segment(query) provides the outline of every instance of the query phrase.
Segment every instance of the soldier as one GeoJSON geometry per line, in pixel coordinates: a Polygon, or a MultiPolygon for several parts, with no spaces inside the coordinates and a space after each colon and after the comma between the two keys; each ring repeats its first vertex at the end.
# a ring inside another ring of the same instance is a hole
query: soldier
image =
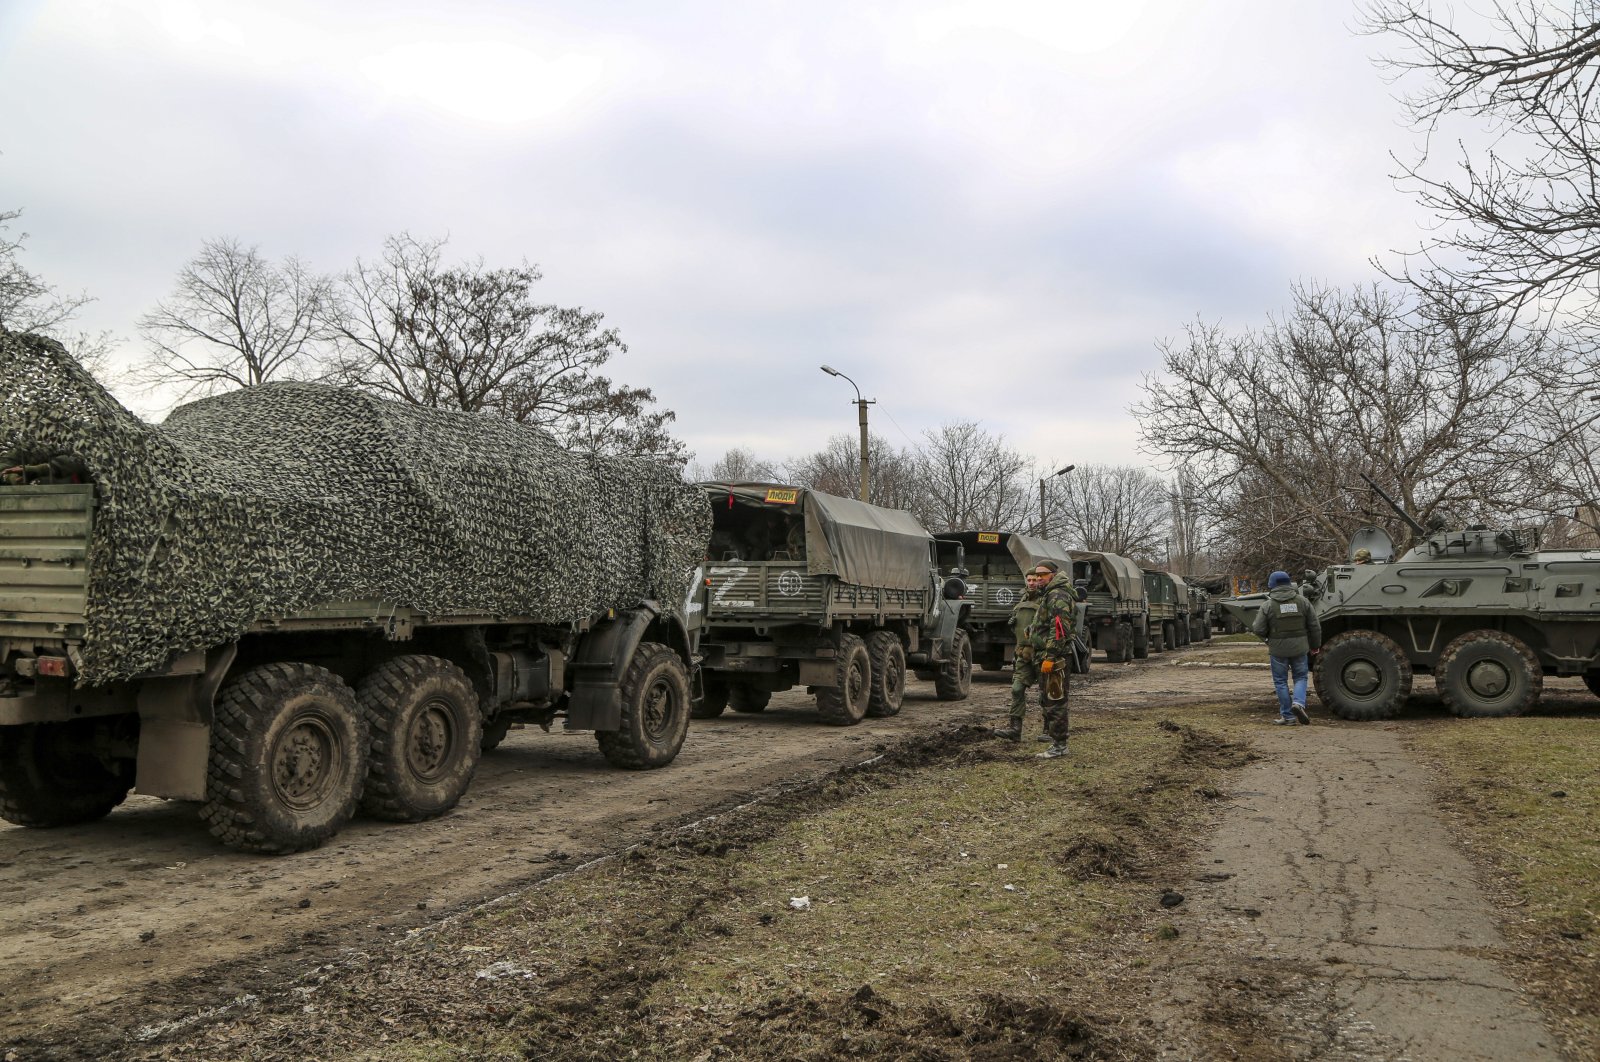
{"type": "Polygon", "coordinates": [[[1028,644],[1032,648],[1043,687],[1041,697],[1044,713],[1044,730],[1053,742],[1048,749],[1038,754],[1039,758],[1058,758],[1068,753],[1068,684],[1073,643],[1073,627],[1078,597],[1069,572],[1062,572],[1054,562],[1042,561],[1035,569],[1036,575],[1046,579],[1035,619],[1028,632],[1028,644]]]}
{"type": "Polygon", "coordinates": [[[1034,649],[1029,643],[1029,634],[1037,615],[1044,588],[1052,572],[1043,572],[1037,568],[1025,574],[1026,589],[1012,610],[1010,621],[1016,647],[1013,665],[1013,678],[1009,726],[991,731],[994,736],[1019,742],[1026,712],[1026,690],[1039,682],[1039,675],[1034,649]]]}
{"type": "Polygon", "coordinates": [[[1373,563],[1372,555],[1369,549],[1361,548],[1355,551],[1353,561],[1355,565],[1365,565],[1373,563]]]}

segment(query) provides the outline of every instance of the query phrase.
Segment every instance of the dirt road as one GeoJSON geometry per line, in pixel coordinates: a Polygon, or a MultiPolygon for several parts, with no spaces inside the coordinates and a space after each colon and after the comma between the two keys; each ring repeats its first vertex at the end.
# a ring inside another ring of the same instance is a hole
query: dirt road
{"type": "Polygon", "coordinates": [[[400,825],[358,820],[323,849],[277,858],[239,854],[222,848],[201,825],[192,805],[135,797],[98,824],[57,830],[0,829],[0,888],[8,908],[0,938],[0,1044],[89,1021],[154,1021],[199,1001],[231,999],[274,968],[301,972],[324,956],[434,920],[444,911],[490,898],[556,870],[637,840],[655,827],[708,813],[763,789],[865,760],[896,736],[982,711],[1008,688],[980,680],[969,702],[939,702],[928,684],[914,683],[901,715],[844,729],[819,726],[810,699],[799,693],[778,694],[766,713],[695,722],[679,759],[663,771],[629,772],[607,766],[591,735],[517,730],[484,763],[459,809],[431,823],[400,825]]]}

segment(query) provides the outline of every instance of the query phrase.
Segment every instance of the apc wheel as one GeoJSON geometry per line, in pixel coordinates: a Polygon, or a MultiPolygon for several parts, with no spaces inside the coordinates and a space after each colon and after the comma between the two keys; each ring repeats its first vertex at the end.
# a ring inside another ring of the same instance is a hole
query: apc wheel
{"type": "Polygon", "coordinates": [[[704,696],[691,706],[691,719],[708,719],[720,717],[729,705],[732,695],[732,687],[724,680],[703,672],[704,696]]]}
{"type": "Polygon", "coordinates": [[[753,714],[762,712],[768,707],[771,697],[771,691],[757,689],[745,684],[729,685],[727,697],[728,704],[736,713],[753,714]]]}
{"type": "Polygon", "coordinates": [[[1368,630],[1357,630],[1343,633],[1328,641],[1317,656],[1314,671],[1315,687],[1319,697],[1336,715],[1349,720],[1371,720],[1392,718],[1410,695],[1412,683],[1412,669],[1399,645],[1384,635],[1368,630]]]}
{"type": "Polygon", "coordinates": [[[941,700],[950,701],[966,699],[970,691],[972,676],[972,653],[971,644],[966,632],[958,627],[953,636],[949,658],[934,674],[935,695],[941,700]]]}
{"type": "Polygon", "coordinates": [[[840,637],[835,660],[835,685],[830,687],[818,687],[815,696],[820,721],[827,725],[848,726],[858,724],[865,716],[869,705],[872,676],[870,659],[864,641],[855,635],[845,634],[840,637]]]}
{"type": "Polygon", "coordinates": [[[1148,626],[1134,627],[1132,651],[1134,659],[1147,659],[1150,651],[1150,634],[1148,626]]]}
{"type": "Polygon", "coordinates": [[[1535,655],[1520,639],[1500,631],[1478,630],[1461,635],[1446,646],[1439,659],[1436,682],[1441,698],[1450,711],[1461,717],[1495,717],[1521,714],[1536,704],[1542,691],[1543,675],[1535,655]]]}
{"type": "Polygon", "coordinates": [[[1600,696],[1600,672],[1588,672],[1583,677],[1584,684],[1593,695],[1600,696]]]}
{"type": "Polygon", "coordinates": [[[690,718],[691,699],[688,669],[680,657],[666,645],[652,642],[640,642],[620,684],[621,718],[618,730],[597,732],[596,738],[602,754],[614,766],[630,769],[645,769],[665,766],[676,757],[686,737],[690,718]]]}
{"type": "Polygon", "coordinates": [[[453,808],[469,786],[482,753],[484,737],[479,696],[464,672],[449,660],[425,655],[406,655],[389,660],[370,673],[357,688],[357,700],[372,737],[362,807],[369,816],[389,821],[414,822],[441,815],[453,808]]]}
{"type": "Polygon", "coordinates": [[[98,820],[124,801],[133,783],[128,769],[119,763],[116,770],[107,767],[94,752],[95,720],[84,719],[53,723],[36,723],[0,727],[0,818],[23,827],[44,828],[72,825],[98,820]]]}
{"type": "Polygon", "coordinates": [[[866,643],[871,669],[870,694],[867,715],[873,717],[889,717],[898,714],[901,709],[906,688],[907,668],[904,648],[898,636],[890,631],[879,630],[869,633],[866,643]]]}
{"type": "Polygon", "coordinates": [[[368,729],[353,693],[337,675],[323,668],[302,663],[273,663],[247,670],[225,688],[217,700],[212,727],[206,798],[200,813],[213,835],[231,847],[269,854],[288,853],[316,847],[337,833],[356,811],[367,771],[368,729]]]}

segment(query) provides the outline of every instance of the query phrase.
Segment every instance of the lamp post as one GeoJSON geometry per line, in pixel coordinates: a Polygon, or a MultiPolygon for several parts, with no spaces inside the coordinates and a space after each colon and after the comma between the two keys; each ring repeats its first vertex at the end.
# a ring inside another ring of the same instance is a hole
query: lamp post
{"type": "Polygon", "coordinates": [[[1047,480],[1061,476],[1075,469],[1075,464],[1070,464],[1047,476],[1041,477],[1039,481],[1040,517],[1038,528],[1040,539],[1046,538],[1046,486],[1047,480]]]}
{"type": "Polygon", "coordinates": [[[827,374],[847,380],[855,390],[857,396],[854,402],[858,407],[860,436],[860,478],[859,491],[860,501],[870,502],[868,406],[876,401],[862,398],[859,388],[852,379],[845,374],[827,365],[821,365],[821,369],[827,374]]]}

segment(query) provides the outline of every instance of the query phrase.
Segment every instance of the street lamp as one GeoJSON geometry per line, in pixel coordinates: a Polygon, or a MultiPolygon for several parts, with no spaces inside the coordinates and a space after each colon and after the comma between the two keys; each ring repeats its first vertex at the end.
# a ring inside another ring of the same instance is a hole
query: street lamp
{"type": "Polygon", "coordinates": [[[859,388],[852,379],[845,374],[827,365],[822,365],[820,369],[829,375],[846,379],[855,390],[857,397],[854,402],[858,407],[859,412],[860,446],[860,477],[859,492],[861,501],[869,503],[869,442],[867,405],[875,404],[875,400],[867,400],[862,397],[859,388]]]}
{"type": "Polygon", "coordinates": [[[1046,483],[1048,479],[1055,478],[1070,472],[1075,468],[1075,464],[1070,464],[1047,476],[1039,479],[1039,493],[1041,513],[1038,528],[1038,537],[1042,539],[1046,537],[1046,483]]]}

